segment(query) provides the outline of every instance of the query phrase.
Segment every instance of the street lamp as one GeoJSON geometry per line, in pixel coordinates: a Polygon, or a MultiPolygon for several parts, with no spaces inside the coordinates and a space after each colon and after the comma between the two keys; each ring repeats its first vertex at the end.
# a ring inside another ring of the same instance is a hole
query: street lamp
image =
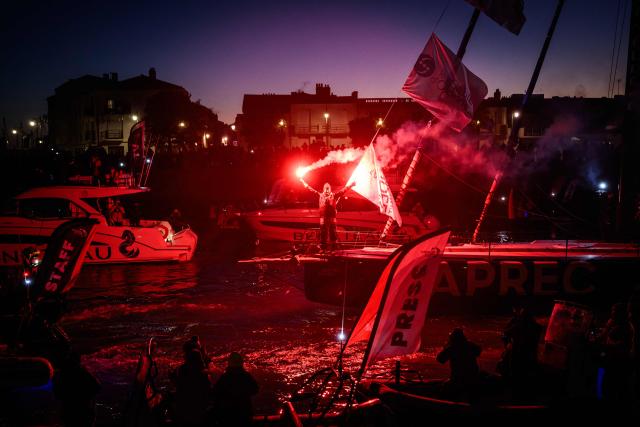
{"type": "Polygon", "coordinates": [[[378,118],[377,123],[376,121],[376,126],[378,127],[382,127],[384,124],[384,120],[382,118],[378,118]]]}
{"type": "Polygon", "coordinates": [[[186,127],[186,125],[184,121],[180,121],[178,125],[181,129],[182,128],[186,127]]]}
{"type": "Polygon", "coordinates": [[[511,128],[515,127],[514,126],[514,120],[519,118],[520,117],[520,113],[519,111],[515,111],[512,113],[511,128]]]}
{"type": "Polygon", "coordinates": [[[234,124],[233,123],[230,127],[232,131],[235,131],[236,129],[236,125],[234,124]]]}
{"type": "Polygon", "coordinates": [[[16,129],[12,129],[11,133],[14,135],[18,134],[17,133],[17,130],[16,129]]]}
{"type": "Polygon", "coordinates": [[[30,127],[34,127],[36,126],[36,122],[32,120],[29,121],[29,125],[30,127]]]}
{"type": "Polygon", "coordinates": [[[134,115],[131,116],[131,119],[135,122],[139,121],[138,120],[138,116],[134,114],[134,115]]]}
{"type": "MultiPolygon", "coordinates": [[[[286,123],[284,119],[280,119],[278,123],[278,126],[282,128],[285,127],[286,123]]],[[[232,130],[236,130],[234,129],[232,128],[232,130]]]]}
{"type": "Polygon", "coordinates": [[[328,112],[326,112],[323,114],[325,121],[325,126],[326,140],[326,144],[328,148],[330,146],[329,137],[329,131],[328,120],[330,116],[328,112]]]}
{"type": "Polygon", "coordinates": [[[223,136],[221,140],[222,145],[227,146],[228,142],[228,138],[227,136],[223,136]]]}

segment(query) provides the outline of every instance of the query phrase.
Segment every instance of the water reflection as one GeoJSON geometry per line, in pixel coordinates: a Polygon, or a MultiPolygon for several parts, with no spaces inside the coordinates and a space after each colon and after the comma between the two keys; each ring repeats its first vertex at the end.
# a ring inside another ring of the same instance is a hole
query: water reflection
{"type": "MultiPolygon", "coordinates": [[[[210,254],[200,252],[191,263],[155,265],[90,266],[84,268],[76,287],[69,295],[69,311],[62,323],[78,350],[85,355],[83,360],[102,382],[104,390],[99,397],[99,424],[114,423],[123,407],[139,354],[144,348],[149,337],[155,337],[159,344],[157,361],[160,371],[158,381],[163,386],[168,386],[168,372],[181,362],[182,343],[192,335],[199,335],[212,357],[211,368],[215,379],[225,366],[228,352],[239,351],[245,355],[247,367],[261,383],[261,390],[255,401],[257,412],[274,412],[283,400],[302,383],[304,377],[316,370],[334,364],[339,351],[336,335],[342,322],[342,309],[308,302],[301,289],[300,276],[296,266],[282,266],[275,270],[259,266],[224,262],[210,254]]],[[[477,319],[442,318],[428,320],[423,345],[424,353],[403,358],[414,367],[425,369],[433,376],[446,375],[446,367],[434,364],[434,356],[452,328],[464,324],[468,336],[483,345],[486,368],[493,370],[501,345],[497,333],[506,319],[477,319]]],[[[388,376],[395,362],[391,360],[371,367],[371,376],[388,376]]],[[[362,348],[345,355],[345,367],[355,369],[359,366],[362,348]]],[[[345,326],[353,325],[357,312],[346,310],[345,326]]]]}

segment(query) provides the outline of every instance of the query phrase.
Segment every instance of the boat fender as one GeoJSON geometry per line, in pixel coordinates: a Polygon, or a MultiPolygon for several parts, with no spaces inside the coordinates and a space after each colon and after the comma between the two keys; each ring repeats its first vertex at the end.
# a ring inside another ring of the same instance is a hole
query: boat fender
{"type": "Polygon", "coordinates": [[[53,367],[47,359],[40,357],[0,357],[0,389],[10,389],[20,387],[38,387],[43,386],[50,382],[53,376],[53,367]]]}

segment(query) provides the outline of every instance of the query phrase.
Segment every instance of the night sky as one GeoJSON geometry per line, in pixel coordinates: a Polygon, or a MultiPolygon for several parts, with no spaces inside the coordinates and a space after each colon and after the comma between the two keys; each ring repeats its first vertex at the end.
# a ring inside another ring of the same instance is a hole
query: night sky
{"type": "MultiPolygon", "coordinates": [[[[12,1],[13,5],[4,5],[0,20],[2,60],[0,64],[0,115],[6,117],[8,127],[15,127],[32,117],[46,112],[46,97],[67,80],[87,74],[100,75],[107,72],[118,72],[121,79],[148,72],[149,67],[155,67],[159,78],[185,87],[197,99],[218,113],[221,120],[230,124],[241,110],[242,98],[245,93],[287,93],[301,88],[312,93],[316,82],[329,83],[334,93],[345,96],[358,89],[361,97],[389,97],[404,96],[399,89],[446,6],[446,12],[434,31],[455,53],[472,12],[472,7],[463,0],[403,1],[254,1],[237,0],[197,2],[42,1],[12,1]]],[[[618,1],[613,0],[567,0],[535,92],[547,95],[574,96],[577,90],[589,97],[606,97],[618,1]]],[[[497,87],[505,94],[524,93],[556,5],[556,0],[525,0],[526,23],[520,35],[514,36],[485,16],[481,16],[467,51],[464,63],[487,83],[490,95],[497,87]]],[[[629,23],[628,10],[617,74],[623,91],[629,23]]]]}

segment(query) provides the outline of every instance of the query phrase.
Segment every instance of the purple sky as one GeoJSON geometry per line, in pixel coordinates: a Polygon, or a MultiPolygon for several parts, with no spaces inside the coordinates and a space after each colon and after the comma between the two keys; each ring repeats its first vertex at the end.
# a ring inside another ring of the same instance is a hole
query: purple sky
{"type": "MultiPolygon", "coordinates": [[[[334,93],[344,96],[357,89],[362,97],[403,97],[400,88],[446,5],[447,9],[435,31],[452,50],[456,51],[472,12],[472,7],[462,0],[404,1],[253,1],[237,0],[232,2],[118,2],[49,2],[45,7],[34,1],[15,2],[0,19],[4,54],[0,72],[0,115],[5,116],[10,127],[46,111],[46,97],[69,78],[115,71],[123,78],[146,73],[151,65],[157,69],[158,78],[183,86],[197,99],[218,113],[221,120],[230,123],[241,110],[242,96],[246,93],[286,93],[299,89],[313,91],[316,82],[329,83],[334,93]]],[[[606,96],[611,60],[617,5],[617,0],[567,0],[535,92],[547,95],[574,96],[579,85],[583,86],[588,97],[606,96]]],[[[490,95],[497,87],[505,94],[524,93],[556,5],[556,0],[525,0],[526,23],[520,35],[514,36],[485,16],[481,16],[467,51],[464,63],[487,83],[490,95]]],[[[627,12],[617,76],[624,91],[629,20],[627,12]]],[[[622,7],[630,5],[630,0],[622,0],[622,7]]]]}

